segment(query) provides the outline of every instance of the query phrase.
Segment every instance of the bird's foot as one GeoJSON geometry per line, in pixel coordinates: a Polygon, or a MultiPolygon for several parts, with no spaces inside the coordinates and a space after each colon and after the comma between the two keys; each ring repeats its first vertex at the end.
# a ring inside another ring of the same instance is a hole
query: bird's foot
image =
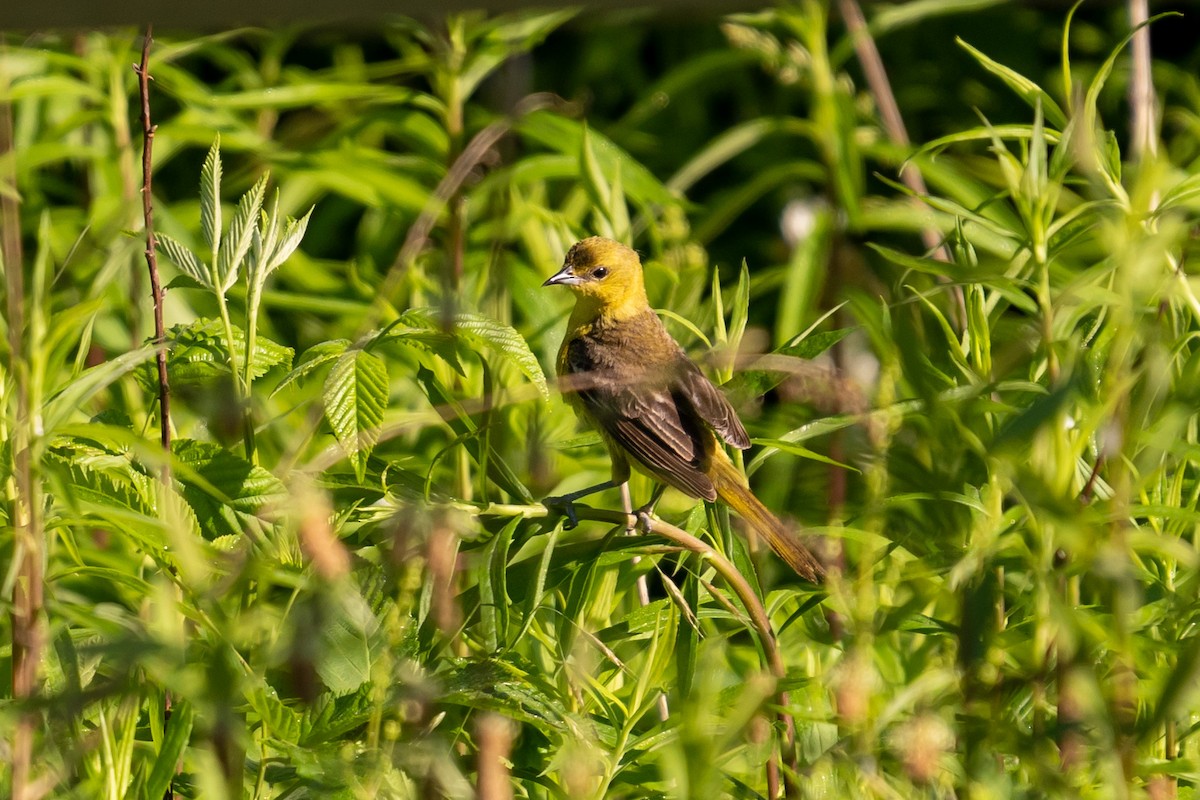
{"type": "Polygon", "coordinates": [[[542,505],[546,507],[552,513],[556,512],[565,518],[564,529],[569,530],[573,529],[578,526],[578,517],[575,506],[574,500],[568,496],[549,496],[542,499],[542,505]]]}
{"type": "Polygon", "coordinates": [[[654,509],[654,504],[652,503],[641,507],[634,512],[634,514],[638,522],[637,527],[647,535],[653,532],[654,523],[652,517],[654,509]]]}

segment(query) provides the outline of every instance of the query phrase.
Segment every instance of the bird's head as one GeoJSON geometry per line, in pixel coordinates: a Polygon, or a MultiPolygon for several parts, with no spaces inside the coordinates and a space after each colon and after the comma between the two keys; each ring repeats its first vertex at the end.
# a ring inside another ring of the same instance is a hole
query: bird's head
{"type": "Polygon", "coordinates": [[[641,262],[635,251],[619,242],[596,236],[578,242],[568,251],[562,269],[542,285],[547,286],[560,285],[568,287],[576,296],[579,305],[592,309],[598,314],[622,316],[623,312],[638,313],[647,307],[641,262]]]}

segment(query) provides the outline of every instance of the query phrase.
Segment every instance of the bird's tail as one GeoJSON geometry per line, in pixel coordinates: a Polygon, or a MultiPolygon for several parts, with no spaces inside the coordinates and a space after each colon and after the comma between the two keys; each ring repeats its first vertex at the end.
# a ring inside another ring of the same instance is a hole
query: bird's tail
{"type": "Polygon", "coordinates": [[[813,583],[820,582],[825,570],[816,558],[791,530],[786,527],[749,489],[744,478],[729,459],[719,454],[713,460],[710,476],[720,499],[730,507],[759,533],[776,553],[802,578],[813,583]]]}

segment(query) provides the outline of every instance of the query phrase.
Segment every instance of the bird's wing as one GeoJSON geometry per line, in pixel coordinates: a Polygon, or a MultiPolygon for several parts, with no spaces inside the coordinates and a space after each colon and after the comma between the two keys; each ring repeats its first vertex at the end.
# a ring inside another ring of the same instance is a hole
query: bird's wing
{"type": "Polygon", "coordinates": [[[567,366],[571,373],[592,378],[582,381],[577,393],[588,415],[606,437],[664,481],[693,496],[714,500],[716,492],[711,480],[704,472],[706,453],[705,437],[711,436],[694,413],[689,399],[683,394],[673,376],[679,373],[680,366],[673,358],[657,370],[625,369],[605,363],[604,354],[591,351],[586,342],[578,340],[570,345],[567,354],[567,366]]]}
{"type": "Polygon", "coordinates": [[[687,360],[685,369],[679,378],[679,390],[687,399],[697,414],[727,443],[739,449],[744,450],[750,448],[750,439],[738,416],[722,391],[718,388],[691,362],[687,360]]]}

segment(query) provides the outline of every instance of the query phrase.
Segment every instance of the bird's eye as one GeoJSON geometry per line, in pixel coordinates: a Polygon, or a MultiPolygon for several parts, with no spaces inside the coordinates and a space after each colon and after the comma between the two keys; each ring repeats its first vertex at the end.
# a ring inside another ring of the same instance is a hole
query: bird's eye
{"type": "Polygon", "coordinates": [[[609,273],[606,267],[601,266],[594,269],[592,273],[593,277],[597,279],[602,279],[609,273]]]}

